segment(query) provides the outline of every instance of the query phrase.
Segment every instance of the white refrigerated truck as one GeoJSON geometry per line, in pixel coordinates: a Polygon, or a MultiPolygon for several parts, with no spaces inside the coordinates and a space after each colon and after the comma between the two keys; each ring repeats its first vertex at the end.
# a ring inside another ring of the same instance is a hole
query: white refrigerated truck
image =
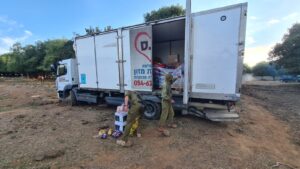
{"type": "Polygon", "coordinates": [[[122,103],[125,90],[137,91],[142,98],[145,109],[144,114],[146,118],[155,119],[159,117],[161,110],[160,88],[154,88],[153,81],[157,76],[152,70],[155,62],[167,62],[167,57],[176,56],[176,60],[182,67],[182,89],[173,92],[175,102],[173,106],[184,114],[191,114],[215,121],[226,121],[237,120],[239,117],[234,108],[235,103],[239,100],[240,96],[241,79],[245,40],[247,9],[247,3],[243,3],[195,13],[187,12],[186,16],[170,18],[116,29],[92,35],[79,36],[75,37],[74,46],[76,58],[60,61],[57,68],[57,76],[56,83],[58,96],[61,100],[71,95],[72,104],[76,104],[80,101],[94,103],[106,103],[110,105],[118,105],[122,103]]]}

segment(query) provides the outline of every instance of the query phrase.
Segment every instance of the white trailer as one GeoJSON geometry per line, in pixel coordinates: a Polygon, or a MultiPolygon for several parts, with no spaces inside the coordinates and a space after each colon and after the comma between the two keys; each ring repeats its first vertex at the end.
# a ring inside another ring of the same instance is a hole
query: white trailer
{"type": "Polygon", "coordinates": [[[181,90],[174,91],[175,109],[180,109],[185,114],[192,114],[215,121],[237,120],[238,116],[234,110],[234,104],[239,100],[242,74],[242,67],[244,51],[247,10],[247,2],[230,6],[189,14],[185,16],[166,19],[120,28],[92,35],[79,36],[75,37],[74,46],[76,58],[62,61],[58,65],[57,90],[59,98],[63,99],[71,95],[73,105],[78,101],[93,102],[93,103],[104,102],[115,105],[121,104],[125,90],[137,91],[142,96],[145,107],[145,117],[152,119],[158,118],[161,110],[160,105],[160,89],[154,86],[155,74],[153,70],[155,62],[166,62],[167,57],[175,56],[178,63],[182,65],[183,79],[184,83],[181,90]]]}

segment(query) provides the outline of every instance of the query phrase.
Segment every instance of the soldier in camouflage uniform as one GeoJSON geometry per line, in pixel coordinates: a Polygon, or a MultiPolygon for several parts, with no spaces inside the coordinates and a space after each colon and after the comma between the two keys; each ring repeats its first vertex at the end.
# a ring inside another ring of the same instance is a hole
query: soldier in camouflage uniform
{"type": "Polygon", "coordinates": [[[162,99],[161,103],[162,107],[162,110],[160,119],[159,124],[159,131],[163,132],[163,134],[167,136],[169,132],[164,129],[167,123],[169,127],[176,128],[177,126],[177,125],[173,123],[174,114],[174,110],[173,109],[172,104],[174,101],[172,98],[172,93],[171,84],[177,80],[172,78],[174,77],[170,74],[166,74],[165,77],[165,82],[162,88],[162,95],[161,93],[162,99]]]}
{"type": "Polygon", "coordinates": [[[137,118],[139,118],[143,112],[143,107],[140,102],[141,100],[137,94],[135,92],[131,91],[126,91],[125,96],[125,102],[124,107],[125,105],[125,111],[129,112],[128,113],[127,118],[127,123],[125,127],[125,129],[121,138],[119,139],[121,140],[117,140],[117,144],[118,144],[122,146],[130,146],[133,144],[128,140],[129,134],[130,136],[130,131],[137,118]],[[130,106],[129,111],[128,109],[129,105],[128,104],[129,102],[130,106]]]}

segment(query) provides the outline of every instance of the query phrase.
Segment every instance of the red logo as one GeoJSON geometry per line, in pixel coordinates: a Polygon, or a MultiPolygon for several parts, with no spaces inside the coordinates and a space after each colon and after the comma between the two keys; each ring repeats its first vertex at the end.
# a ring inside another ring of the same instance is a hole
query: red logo
{"type": "Polygon", "coordinates": [[[140,32],[136,35],[135,39],[134,44],[136,51],[142,55],[151,63],[152,63],[151,57],[146,54],[145,51],[147,50],[151,50],[151,46],[149,46],[149,41],[150,43],[151,38],[147,32],[140,32]],[[144,40],[140,41],[140,38],[143,36],[147,37],[148,40],[144,40]],[[140,49],[138,48],[138,44],[140,45],[140,49]]]}

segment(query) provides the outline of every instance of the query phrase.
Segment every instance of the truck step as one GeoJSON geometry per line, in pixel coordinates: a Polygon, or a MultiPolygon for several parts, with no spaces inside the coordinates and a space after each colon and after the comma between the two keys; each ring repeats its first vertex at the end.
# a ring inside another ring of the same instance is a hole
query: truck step
{"type": "Polygon", "coordinates": [[[229,112],[226,110],[221,110],[213,111],[209,110],[211,111],[204,111],[207,119],[211,120],[212,121],[219,121],[217,122],[224,121],[237,121],[239,120],[239,116],[234,110],[229,112]]]}
{"type": "MultiPolygon", "coordinates": [[[[229,111],[228,112],[227,107],[223,107],[223,109],[221,109],[222,107],[218,105],[216,106],[199,106],[196,107],[196,103],[195,105],[194,103],[193,106],[189,107],[188,111],[186,110],[182,111],[182,114],[188,114],[213,121],[219,122],[224,121],[237,121],[239,120],[239,116],[235,110],[236,109],[232,109],[229,111]]],[[[198,105],[200,105],[201,104],[197,104],[198,105]]]]}
{"type": "Polygon", "coordinates": [[[77,101],[81,101],[91,103],[97,103],[97,96],[95,95],[93,95],[89,93],[77,93],[76,96],[77,101]]]}
{"type": "Polygon", "coordinates": [[[234,113],[226,113],[228,114],[220,113],[217,113],[213,114],[209,114],[205,115],[208,117],[206,118],[212,121],[238,121],[239,119],[239,115],[234,113]]]}

